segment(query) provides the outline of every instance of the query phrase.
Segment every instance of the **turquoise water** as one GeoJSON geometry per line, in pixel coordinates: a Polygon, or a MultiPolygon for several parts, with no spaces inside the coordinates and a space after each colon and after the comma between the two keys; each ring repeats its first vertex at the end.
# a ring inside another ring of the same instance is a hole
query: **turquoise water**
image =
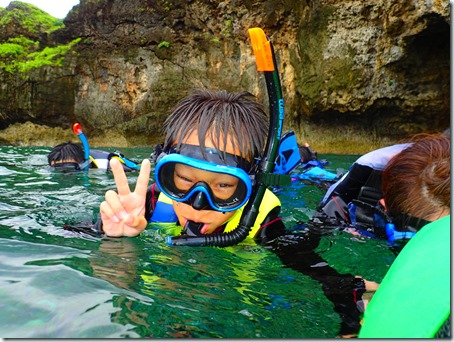
{"type": "MultiPolygon", "coordinates": [[[[317,281],[306,275],[285,266],[273,252],[260,246],[243,244],[223,249],[204,247],[167,247],[164,234],[150,229],[137,238],[100,239],[86,234],[68,231],[62,228],[65,224],[91,220],[97,216],[98,208],[106,190],[115,188],[112,174],[97,170],[72,174],[65,174],[53,171],[47,166],[48,147],[16,147],[2,146],[0,150],[0,304],[0,338],[169,338],[173,337],[224,338],[329,338],[337,336],[341,320],[317,281]]],[[[380,283],[394,257],[384,241],[355,237],[342,231],[336,231],[323,237],[315,252],[339,272],[359,275],[380,283]]],[[[282,215],[287,227],[309,219],[325,191],[321,185],[297,182],[278,193],[282,203],[282,215]]],[[[358,156],[321,155],[330,161],[328,171],[345,170],[358,156]]],[[[129,159],[138,160],[149,157],[151,150],[145,148],[121,149],[129,159]]],[[[132,185],[138,173],[128,173],[132,185]]]]}

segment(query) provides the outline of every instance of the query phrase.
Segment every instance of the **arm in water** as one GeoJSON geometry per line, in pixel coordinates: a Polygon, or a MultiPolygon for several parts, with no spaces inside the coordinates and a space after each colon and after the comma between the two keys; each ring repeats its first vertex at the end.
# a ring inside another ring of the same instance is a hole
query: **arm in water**
{"type": "Polygon", "coordinates": [[[272,241],[267,244],[268,248],[279,257],[284,266],[304,274],[315,280],[320,284],[325,295],[334,305],[334,311],[338,313],[341,319],[339,330],[338,337],[353,337],[357,335],[361,326],[361,319],[362,313],[358,305],[362,299],[362,295],[367,291],[375,291],[378,286],[377,283],[371,282],[350,273],[340,273],[325,260],[316,250],[320,243],[323,233],[310,228],[304,232],[291,234],[291,232],[272,241]]]}
{"type": "Polygon", "coordinates": [[[106,235],[113,237],[128,236],[137,236],[146,228],[147,224],[145,217],[145,204],[150,172],[150,161],[145,159],[142,163],[139,176],[138,177],[134,192],[131,192],[126,175],[121,164],[117,159],[111,159],[110,164],[118,192],[111,190],[107,191],[105,195],[105,199],[100,206],[100,211],[102,222],[102,228],[106,235]]]}

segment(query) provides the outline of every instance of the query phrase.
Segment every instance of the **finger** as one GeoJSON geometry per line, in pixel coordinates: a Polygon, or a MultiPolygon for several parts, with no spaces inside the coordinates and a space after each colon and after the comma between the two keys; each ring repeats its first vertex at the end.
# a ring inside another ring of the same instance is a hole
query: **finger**
{"type": "Polygon", "coordinates": [[[127,215],[127,211],[124,207],[119,196],[116,192],[112,190],[108,190],[105,195],[105,201],[109,208],[105,208],[106,212],[109,216],[112,220],[115,215],[118,219],[122,219],[127,215]]]}
{"type": "Polygon", "coordinates": [[[148,223],[145,217],[143,216],[139,216],[134,222],[136,229],[137,229],[141,232],[145,229],[148,223]]]}
{"type": "Polygon", "coordinates": [[[135,193],[141,197],[145,197],[147,192],[150,175],[150,162],[148,159],[144,159],[142,162],[139,175],[136,184],[134,192],[135,193]]]}
{"type": "Polygon", "coordinates": [[[147,221],[144,216],[139,215],[139,216],[128,215],[124,220],[123,222],[129,227],[135,228],[140,232],[145,229],[146,225],[147,225],[147,221]]]}
{"type": "Polygon", "coordinates": [[[104,201],[100,204],[100,208],[101,218],[104,220],[109,219],[117,223],[120,221],[118,217],[115,214],[109,205],[106,201],[104,201]]]}
{"type": "Polygon", "coordinates": [[[120,161],[116,158],[112,158],[109,163],[113,173],[119,196],[127,195],[131,193],[126,175],[122,165],[120,161]]]}
{"type": "Polygon", "coordinates": [[[123,222],[124,226],[122,234],[124,236],[133,237],[138,235],[146,228],[147,224],[146,218],[140,215],[138,216],[128,215],[124,218],[123,222]]]}

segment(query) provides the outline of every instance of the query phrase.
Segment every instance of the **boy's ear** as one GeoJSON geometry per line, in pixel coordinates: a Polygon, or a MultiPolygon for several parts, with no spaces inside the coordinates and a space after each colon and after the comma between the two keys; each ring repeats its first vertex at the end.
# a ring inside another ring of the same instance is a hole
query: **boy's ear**
{"type": "Polygon", "coordinates": [[[155,147],[153,151],[150,155],[150,160],[151,158],[152,162],[157,163],[162,156],[163,152],[163,145],[161,142],[160,144],[158,143],[155,147]]]}
{"type": "Polygon", "coordinates": [[[381,198],[379,201],[379,202],[383,207],[385,210],[386,212],[386,206],[384,198],[381,198]]]}

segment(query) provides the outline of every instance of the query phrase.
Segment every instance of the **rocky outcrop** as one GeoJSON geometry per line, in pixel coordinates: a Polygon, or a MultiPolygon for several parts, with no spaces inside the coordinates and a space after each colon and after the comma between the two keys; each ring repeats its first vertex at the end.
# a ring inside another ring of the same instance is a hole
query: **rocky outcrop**
{"type": "Polygon", "coordinates": [[[449,126],[450,72],[450,23],[449,18],[450,10],[448,1],[326,1],[324,6],[307,13],[300,28],[298,39],[300,54],[290,63],[294,65],[299,62],[303,67],[297,71],[296,88],[301,95],[296,97],[303,103],[299,107],[315,120],[325,120],[339,122],[347,120],[357,120],[383,134],[437,130],[449,126]]]}
{"type": "Polygon", "coordinates": [[[76,38],[82,38],[65,56],[61,66],[45,66],[22,73],[1,73],[0,116],[3,130],[11,123],[28,121],[53,127],[70,127],[75,120],[81,122],[88,135],[101,135],[112,130],[122,135],[131,143],[154,143],[158,137],[162,122],[175,102],[195,87],[220,88],[231,90],[249,90],[266,103],[267,98],[263,77],[257,72],[247,32],[249,27],[262,27],[273,42],[279,63],[286,104],[286,126],[300,132],[307,123],[331,126],[348,125],[382,135],[401,136],[410,133],[441,130],[450,125],[450,7],[447,1],[404,0],[395,2],[385,0],[369,1],[322,0],[318,1],[216,1],[92,0],[82,0],[64,19],[65,28],[43,35],[42,41],[49,45],[66,44],[76,38]]]}

